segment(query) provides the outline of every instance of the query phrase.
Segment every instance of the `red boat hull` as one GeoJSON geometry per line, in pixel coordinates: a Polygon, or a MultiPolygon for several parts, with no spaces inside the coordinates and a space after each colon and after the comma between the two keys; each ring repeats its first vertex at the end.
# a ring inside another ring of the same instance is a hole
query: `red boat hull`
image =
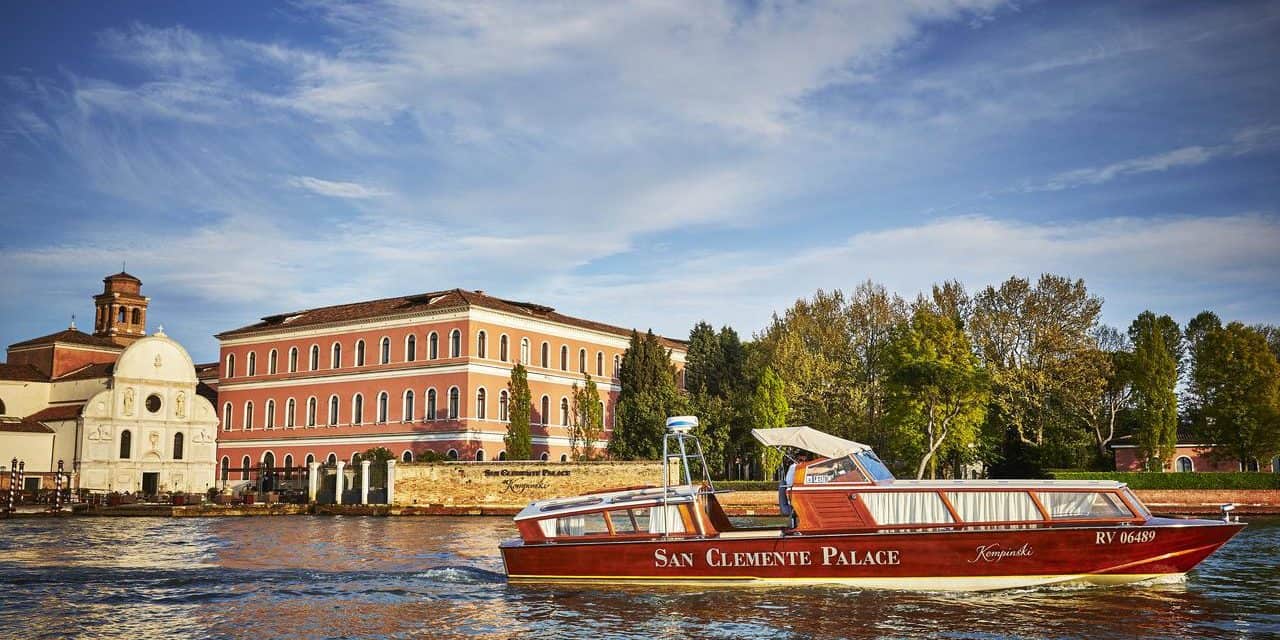
{"type": "Polygon", "coordinates": [[[1185,574],[1239,531],[1245,525],[1218,521],[1154,519],[1145,525],[1057,527],[1015,529],[741,537],[676,538],[614,541],[530,544],[515,540],[504,543],[501,550],[510,581],[546,582],[767,583],[839,583],[871,588],[926,590],[984,590],[1069,582],[1116,584],[1185,574]]]}

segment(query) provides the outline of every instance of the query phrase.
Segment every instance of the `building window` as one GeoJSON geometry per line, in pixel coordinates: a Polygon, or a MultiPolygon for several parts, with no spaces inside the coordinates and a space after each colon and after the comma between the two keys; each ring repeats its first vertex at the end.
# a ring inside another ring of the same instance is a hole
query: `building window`
{"type": "Polygon", "coordinates": [[[404,391],[402,421],[405,422],[410,422],[414,420],[415,408],[415,395],[412,389],[404,391]]]}
{"type": "Polygon", "coordinates": [[[411,362],[416,360],[416,336],[411,334],[406,337],[405,354],[405,362],[411,362]]]}
{"type": "Polygon", "coordinates": [[[433,332],[428,335],[428,359],[434,360],[438,358],[438,337],[437,333],[433,332]]]}
{"type": "Polygon", "coordinates": [[[522,364],[526,364],[530,363],[530,341],[526,338],[522,338],[520,348],[520,361],[522,364]]]}
{"type": "Polygon", "coordinates": [[[221,460],[220,466],[221,470],[221,478],[222,482],[226,483],[229,479],[229,470],[230,461],[228,456],[223,456],[221,460]]]}
{"type": "Polygon", "coordinates": [[[230,431],[232,427],[232,415],[233,411],[231,403],[228,402],[224,404],[223,411],[223,429],[226,431],[230,431]]]}
{"type": "Polygon", "coordinates": [[[378,395],[377,416],[377,422],[382,425],[388,421],[389,405],[389,397],[387,392],[383,391],[378,395]]]}
{"type": "Polygon", "coordinates": [[[250,476],[251,461],[248,455],[242,457],[241,478],[243,480],[248,480],[250,476]]]}
{"type": "Polygon", "coordinates": [[[183,460],[183,434],[179,432],[174,434],[173,445],[172,459],[177,460],[183,460]]]}
{"type": "Polygon", "coordinates": [[[504,389],[500,391],[499,402],[499,421],[509,421],[508,391],[504,389]]]}
{"type": "Polygon", "coordinates": [[[326,460],[328,465],[336,465],[337,459],[336,454],[331,451],[326,460]]]}
{"type": "Polygon", "coordinates": [[[294,398],[289,398],[286,403],[285,427],[292,428],[296,426],[295,419],[295,414],[296,404],[294,398]]]}
{"type": "Polygon", "coordinates": [[[341,355],[342,349],[340,343],[336,342],[332,344],[331,351],[331,369],[337,369],[341,368],[341,355]]]}
{"type": "Polygon", "coordinates": [[[621,373],[621,358],[619,355],[615,355],[613,361],[614,361],[613,372],[613,378],[619,378],[621,373]]]}
{"type": "Polygon", "coordinates": [[[486,406],[486,391],[483,387],[477,390],[476,403],[476,418],[482,420],[486,419],[487,415],[486,406]]]}
{"type": "Polygon", "coordinates": [[[567,371],[568,361],[568,349],[567,345],[562,345],[560,352],[560,367],[562,371],[567,371]]]}
{"type": "Polygon", "coordinates": [[[366,348],[364,339],[361,339],[356,342],[355,349],[355,366],[365,366],[365,356],[366,348]]]}
{"type": "Polygon", "coordinates": [[[548,452],[543,452],[540,456],[540,460],[544,462],[546,462],[549,460],[549,456],[548,452]]]}
{"type": "Polygon", "coordinates": [[[273,375],[277,373],[278,353],[276,349],[272,349],[269,353],[268,364],[268,374],[273,375]]]}
{"type": "Polygon", "coordinates": [[[567,454],[561,454],[559,461],[563,463],[568,461],[568,457],[567,454]]]}
{"type": "Polygon", "coordinates": [[[541,368],[549,368],[549,343],[544,341],[541,345],[540,364],[541,368]]]}
{"type": "Polygon", "coordinates": [[[585,348],[580,349],[579,356],[579,373],[587,373],[587,352],[585,348]]]}
{"type": "Polygon", "coordinates": [[[310,397],[307,402],[306,419],[306,426],[311,427],[316,426],[317,420],[318,402],[315,397],[310,397]]]}
{"type": "Polygon", "coordinates": [[[500,451],[498,455],[497,460],[502,461],[506,461],[507,459],[507,455],[505,450],[501,451],[500,451]]]}
{"type": "Polygon", "coordinates": [[[275,403],[273,399],[269,399],[266,403],[265,408],[265,428],[272,429],[275,427],[275,403]]]}
{"type": "Polygon", "coordinates": [[[598,378],[603,376],[603,371],[604,355],[602,351],[598,351],[596,358],[596,369],[598,378]]]}
{"type": "Polygon", "coordinates": [[[541,412],[539,418],[539,422],[544,425],[550,424],[549,421],[550,402],[548,396],[543,395],[541,399],[541,412]]]}
{"type": "Polygon", "coordinates": [[[475,456],[475,461],[485,461],[485,453],[483,449],[477,449],[475,456]]]}
{"type": "Polygon", "coordinates": [[[405,450],[402,454],[401,458],[402,462],[409,463],[413,462],[413,453],[409,450],[405,450]]]}
{"type": "Polygon", "coordinates": [[[382,337],[380,344],[380,364],[386,364],[390,363],[390,341],[389,337],[382,337]]]}
{"type": "Polygon", "coordinates": [[[460,330],[454,329],[450,334],[449,357],[454,358],[460,357],[460,330]]]}
{"type": "Polygon", "coordinates": [[[252,401],[247,401],[244,408],[243,429],[247,431],[252,429],[254,425],[254,406],[252,401]]]}
{"type": "Polygon", "coordinates": [[[436,414],[437,398],[436,390],[432,388],[427,391],[424,420],[435,420],[437,416],[436,414]]]}
{"type": "Polygon", "coordinates": [[[289,352],[288,371],[289,373],[293,373],[297,372],[298,364],[298,351],[297,347],[291,347],[289,352]]]}
{"type": "Polygon", "coordinates": [[[1280,473],[1280,454],[1272,459],[1272,473],[1280,473]]]}
{"type": "Polygon", "coordinates": [[[117,317],[118,319],[118,323],[122,323],[122,324],[127,322],[127,309],[123,307],[120,307],[118,313],[117,317]]]}
{"type": "Polygon", "coordinates": [[[560,422],[561,426],[568,426],[569,414],[569,405],[567,397],[562,397],[560,404],[560,422]]]}
{"type": "Polygon", "coordinates": [[[449,390],[448,403],[448,419],[455,420],[459,418],[459,407],[460,393],[458,387],[453,387],[449,390]]]}
{"type": "Polygon", "coordinates": [[[477,333],[477,349],[476,353],[478,358],[487,358],[487,335],[485,331],[482,330],[477,333]]]}
{"type": "Polygon", "coordinates": [[[351,424],[356,425],[362,424],[363,420],[363,398],[361,394],[358,393],[353,396],[352,405],[351,424]]]}
{"type": "Polygon", "coordinates": [[[339,399],[337,395],[332,395],[329,401],[329,409],[328,422],[329,426],[336,426],[338,423],[339,399]]]}
{"type": "Polygon", "coordinates": [[[500,336],[499,355],[499,360],[503,362],[507,362],[509,358],[509,340],[508,335],[504,334],[500,336]]]}
{"type": "Polygon", "coordinates": [[[225,369],[225,377],[229,379],[235,377],[235,368],[236,362],[234,353],[227,355],[225,369]]]}
{"type": "Polygon", "coordinates": [[[449,449],[446,454],[447,459],[456,461],[458,458],[458,453],[456,449],[449,449]]]}
{"type": "Polygon", "coordinates": [[[139,308],[133,308],[131,314],[131,323],[135,325],[141,325],[141,313],[139,308]]]}
{"type": "Polygon", "coordinates": [[[120,437],[119,459],[131,459],[131,430],[122,430],[120,437]]]}
{"type": "Polygon", "coordinates": [[[293,467],[293,459],[291,454],[286,454],[284,461],[284,468],[287,475],[291,475],[291,471],[293,467]]]}
{"type": "Polygon", "coordinates": [[[251,351],[248,355],[247,360],[247,375],[252,376],[256,375],[256,352],[251,351]]]}
{"type": "Polygon", "coordinates": [[[319,349],[318,345],[312,345],[310,350],[309,359],[309,371],[315,371],[318,369],[319,353],[319,349]]]}
{"type": "Polygon", "coordinates": [[[1176,459],[1175,466],[1177,472],[1190,472],[1194,471],[1192,460],[1186,456],[1181,456],[1176,459]]]}
{"type": "Polygon", "coordinates": [[[309,467],[315,460],[314,454],[308,453],[305,458],[305,466],[309,467]]]}

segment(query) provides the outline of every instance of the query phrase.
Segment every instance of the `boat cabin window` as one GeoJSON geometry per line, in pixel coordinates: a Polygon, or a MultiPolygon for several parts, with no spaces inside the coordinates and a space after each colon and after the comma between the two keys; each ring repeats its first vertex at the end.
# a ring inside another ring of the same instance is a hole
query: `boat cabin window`
{"type": "MultiPolygon", "coordinates": [[[[609,523],[613,525],[613,534],[663,534],[662,506],[613,509],[606,512],[595,512],[543,519],[538,521],[539,528],[547,538],[556,538],[610,534],[609,523]]],[[[678,506],[669,504],[666,508],[668,532],[673,533],[682,533],[686,530],[678,506]]]]}
{"type": "Polygon", "coordinates": [[[865,504],[877,524],[884,526],[895,525],[946,524],[954,521],[938,493],[934,491],[922,492],[868,492],[858,494],[859,499],[865,504]]]}
{"type": "Polygon", "coordinates": [[[1054,519],[1080,519],[1127,518],[1132,516],[1129,510],[1115,494],[1101,492],[1038,492],[1037,497],[1054,519]]]}
{"type": "Polygon", "coordinates": [[[556,528],[555,535],[559,537],[609,534],[609,530],[603,512],[590,513],[563,517],[555,519],[556,528]]]}
{"type": "Polygon", "coordinates": [[[810,464],[806,469],[804,484],[809,485],[836,483],[867,483],[868,480],[851,457],[847,456],[841,458],[831,459],[810,464]]]}
{"type": "Polygon", "coordinates": [[[967,491],[963,492],[947,492],[946,497],[952,504],[961,520],[965,522],[1002,522],[1025,521],[1042,521],[1043,517],[1028,493],[1021,491],[967,491]]]}
{"type": "Polygon", "coordinates": [[[870,451],[864,451],[853,455],[874,481],[894,480],[893,474],[874,452],[870,451]]]}

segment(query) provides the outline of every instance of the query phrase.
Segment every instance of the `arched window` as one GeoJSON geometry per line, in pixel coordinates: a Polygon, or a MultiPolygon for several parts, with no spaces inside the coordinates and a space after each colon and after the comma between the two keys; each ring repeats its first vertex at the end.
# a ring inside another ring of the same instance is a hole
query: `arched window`
{"type": "Polygon", "coordinates": [[[621,369],[621,355],[615,355],[613,361],[614,361],[613,372],[613,377],[616,378],[620,377],[621,369]]]}
{"type": "Polygon", "coordinates": [[[507,459],[507,455],[505,450],[501,451],[500,451],[498,455],[497,460],[502,461],[506,461],[507,459]]]}
{"type": "Polygon", "coordinates": [[[448,403],[448,419],[455,420],[459,418],[459,407],[460,393],[458,387],[453,387],[449,390],[448,403]]]}
{"type": "Polygon", "coordinates": [[[121,432],[120,438],[119,459],[131,459],[131,431],[126,429],[121,432]]]}
{"type": "Polygon", "coordinates": [[[229,477],[230,461],[228,456],[223,456],[221,460],[220,466],[221,472],[221,479],[224,483],[228,481],[229,477]]]}
{"type": "Polygon", "coordinates": [[[230,431],[232,427],[232,417],[233,411],[231,403],[228,402],[224,404],[223,411],[223,429],[226,431],[230,431]]]}
{"type": "Polygon", "coordinates": [[[485,331],[482,330],[477,333],[477,345],[476,356],[479,358],[487,358],[487,335],[485,331]]]}
{"type": "Polygon", "coordinates": [[[411,362],[416,360],[416,337],[411,334],[406,337],[405,352],[405,362],[411,362]]]}
{"type": "Polygon", "coordinates": [[[328,422],[329,426],[336,426],[338,423],[339,399],[337,395],[331,395],[329,402],[329,409],[328,422]]]}
{"type": "Polygon", "coordinates": [[[336,454],[331,451],[326,460],[327,465],[336,465],[337,459],[336,454]]]}
{"type": "Polygon", "coordinates": [[[246,455],[242,457],[241,476],[241,480],[248,480],[250,476],[251,461],[250,457],[246,455]]]}
{"type": "Polygon", "coordinates": [[[127,320],[127,309],[120,306],[118,314],[118,323],[125,323],[127,320]]]}
{"type": "Polygon", "coordinates": [[[456,461],[458,458],[458,453],[456,449],[449,449],[446,455],[447,459],[456,461]]]}
{"type": "Polygon", "coordinates": [[[437,416],[437,396],[435,388],[430,388],[427,392],[424,419],[427,420],[436,420],[437,416]]]}
{"type": "Polygon", "coordinates": [[[310,350],[309,359],[309,370],[314,371],[318,369],[319,353],[319,349],[318,345],[312,345],[310,350]]]}
{"type": "Polygon", "coordinates": [[[499,354],[499,360],[503,362],[507,362],[509,358],[509,337],[505,334],[500,335],[499,354]]]}
{"type": "Polygon", "coordinates": [[[135,325],[141,324],[141,314],[140,309],[134,308],[131,313],[131,323],[135,325]]]}
{"type": "Polygon", "coordinates": [[[483,420],[487,418],[486,403],[486,391],[483,387],[477,390],[476,401],[476,412],[475,417],[478,419],[483,420]]]}
{"type": "Polygon", "coordinates": [[[559,461],[563,463],[568,461],[568,457],[567,454],[561,454],[559,461]]]}
{"type": "Polygon", "coordinates": [[[538,421],[545,425],[550,424],[549,419],[550,403],[549,396],[543,395],[541,399],[541,412],[539,418],[541,419],[538,421]]]}
{"type": "Polygon", "coordinates": [[[402,454],[401,458],[402,462],[409,463],[413,462],[413,453],[409,450],[405,450],[402,454]]]}
{"type": "Polygon", "coordinates": [[[286,454],[284,458],[284,463],[283,465],[287,475],[291,472],[293,465],[293,459],[291,454],[286,454]]]}
{"type": "Polygon", "coordinates": [[[225,369],[225,376],[230,379],[235,377],[235,366],[236,364],[235,353],[227,354],[225,369]]]}
{"type": "Polygon", "coordinates": [[[541,345],[541,349],[540,366],[544,368],[549,368],[549,343],[544,341],[541,345]]]}
{"type": "Polygon", "coordinates": [[[461,356],[460,347],[460,332],[457,328],[450,333],[449,358],[456,358],[461,356]]]}
{"type": "Polygon", "coordinates": [[[286,403],[285,426],[288,428],[293,428],[296,426],[295,419],[295,412],[296,406],[294,398],[289,398],[286,403]]]}
{"type": "Polygon", "coordinates": [[[315,397],[310,397],[307,402],[306,417],[306,427],[313,427],[317,425],[318,402],[315,397]]]}
{"type": "Polygon", "coordinates": [[[567,371],[568,358],[568,349],[567,345],[562,345],[560,352],[560,367],[562,371],[567,371]]]}
{"type": "Polygon", "coordinates": [[[388,421],[389,407],[389,397],[387,392],[384,391],[379,393],[377,404],[377,422],[380,424],[384,424],[388,421]]]}
{"type": "Polygon", "coordinates": [[[526,338],[522,338],[520,348],[520,364],[526,364],[530,363],[530,341],[526,338]]]}
{"type": "Polygon", "coordinates": [[[291,347],[289,352],[288,371],[289,373],[293,373],[297,372],[298,366],[298,351],[297,347],[291,347]]]}
{"type": "Polygon", "coordinates": [[[269,451],[264,454],[262,461],[263,466],[268,470],[275,470],[275,458],[272,452],[269,451]]]}
{"type": "Polygon", "coordinates": [[[1192,460],[1186,456],[1181,456],[1176,459],[1175,467],[1177,472],[1190,472],[1194,471],[1192,460]]]}
{"type": "Polygon", "coordinates": [[[404,422],[410,422],[414,420],[415,410],[415,395],[413,390],[409,389],[404,392],[402,420],[404,422]]]}
{"type": "Polygon", "coordinates": [[[1258,472],[1260,468],[1259,462],[1256,458],[1248,460],[1241,471],[1252,472],[1258,472]]]}
{"type": "Polygon", "coordinates": [[[579,373],[587,373],[587,352],[585,348],[581,348],[579,354],[579,373]]]}
{"type": "Polygon", "coordinates": [[[351,424],[358,425],[363,423],[363,398],[361,394],[358,393],[353,396],[352,405],[351,424]]]}
{"type": "Polygon", "coordinates": [[[3,400],[0,400],[0,415],[6,415],[5,405],[4,404],[3,400]]]}
{"type": "Polygon", "coordinates": [[[560,426],[568,426],[569,414],[569,403],[567,397],[562,397],[560,404],[560,426]]]}
{"type": "Polygon", "coordinates": [[[602,351],[598,351],[596,358],[596,366],[597,376],[603,376],[603,371],[604,355],[602,351]]]}
{"type": "Polygon", "coordinates": [[[483,449],[477,449],[475,456],[475,461],[485,461],[485,453],[483,449]]]}
{"type": "Polygon", "coordinates": [[[548,461],[549,460],[549,456],[548,452],[543,452],[540,456],[540,460],[544,462],[548,461]]]}
{"type": "Polygon", "coordinates": [[[265,428],[272,429],[275,427],[275,402],[272,398],[266,401],[265,410],[265,428]]]}
{"type": "Polygon", "coordinates": [[[1280,455],[1278,455],[1272,459],[1272,465],[1271,463],[1273,473],[1280,473],[1280,455]]]}
{"type": "Polygon", "coordinates": [[[247,431],[252,429],[254,425],[254,406],[252,401],[247,401],[244,406],[243,429],[247,431]]]}
{"type": "Polygon", "coordinates": [[[500,391],[499,402],[499,414],[498,419],[501,421],[509,421],[508,391],[504,389],[500,391]]]}
{"type": "Polygon", "coordinates": [[[364,339],[361,339],[356,341],[355,350],[355,366],[365,366],[365,356],[366,348],[364,339]]]}
{"type": "Polygon", "coordinates": [[[313,453],[308,453],[305,458],[305,466],[310,467],[311,463],[315,461],[315,457],[313,453]]]}
{"type": "Polygon", "coordinates": [[[340,343],[336,342],[332,344],[331,351],[331,369],[337,369],[341,368],[341,355],[342,349],[340,343]]]}
{"type": "Polygon", "coordinates": [[[256,375],[256,352],[251,351],[248,355],[247,360],[247,375],[252,376],[256,375]]]}
{"type": "Polygon", "coordinates": [[[428,358],[432,360],[437,359],[439,351],[438,348],[438,336],[436,332],[431,332],[428,337],[428,358]]]}
{"type": "Polygon", "coordinates": [[[278,357],[278,352],[275,348],[269,351],[268,366],[268,373],[273,375],[277,373],[278,357]]]}
{"type": "Polygon", "coordinates": [[[390,363],[390,341],[389,337],[383,337],[380,342],[380,364],[386,364],[390,363]]]}

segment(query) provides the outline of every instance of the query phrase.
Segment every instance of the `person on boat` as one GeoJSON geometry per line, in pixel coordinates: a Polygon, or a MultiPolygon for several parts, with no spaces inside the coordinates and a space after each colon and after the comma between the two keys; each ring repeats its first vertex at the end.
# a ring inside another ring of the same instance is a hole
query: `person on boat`
{"type": "Polygon", "coordinates": [[[779,479],[778,494],[780,514],[791,518],[791,528],[795,528],[797,524],[795,513],[790,503],[788,495],[788,491],[794,484],[795,475],[798,464],[807,461],[808,455],[802,451],[796,454],[783,477],[779,479]]]}

